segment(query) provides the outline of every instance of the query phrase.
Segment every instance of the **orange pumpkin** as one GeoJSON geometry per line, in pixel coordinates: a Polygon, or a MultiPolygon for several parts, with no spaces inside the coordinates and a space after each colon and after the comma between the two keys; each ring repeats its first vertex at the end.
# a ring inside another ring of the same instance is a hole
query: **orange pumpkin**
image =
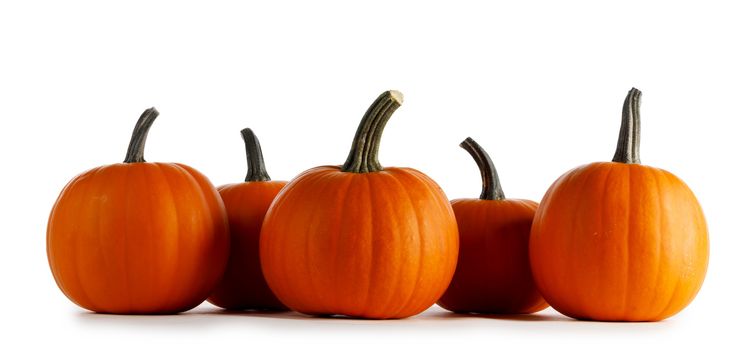
{"type": "Polygon", "coordinates": [[[307,314],[320,315],[337,314],[363,318],[386,319],[412,316],[430,307],[447,288],[455,268],[458,250],[457,225],[448,200],[438,185],[423,173],[410,168],[382,167],[378,161],[379,142],[386,122],[402,102],[401,93],[388,90],[377,98],[365,114],[356,133],[350,154],[344,165],[315,167],[297,176],[278,195],[266,215],[262,229],[260,245],[262,269],[268,283],[278,298],[291,309],[307,314]]]}
{"type": "Polygon", "coordinates": [[[456,270],[450,285],[438,302],[443,308],[460,313],[524,314],[540,311],[548,306],[536,288],[530,270],[528,254],[528,243],[532,222],[537,205],[535,201],[519,199],[506,199],[495,167],[490,157],[480,145],[471,138],[467,138],[459,145],[471,154],[480,169],[483,185],[482,192],[479,199],[456,199],[451,202],[457,220],[460,238],[459,258],[456,270]]]}
{"type": "Polygon", "coordinates": [[[282,181],[271,181],[266,169],[259,141],[251,129],[247,128],[240,132],[245,142],[248,170],[244,183],[229,184],[219,187],[219,192],[226,207],[231,236],[231,247],[228,265],[224,276],[208,300],[212,304],[228,309],[283,310],[287,308],[276,298],[267,285],[261,271],[259,252],[260,229],[265,215],[272,201],[286,183],[282,181]]]}
{"type": "Polygon", "coordinates": [[[159,113],[152,107],[144,112],[136,125],[124,163],[101,166],[78,175],[64,188],[52,209],[47,228],[47,251],[50,268],[59,287],[68,298],[83,308],[101,313],[142,314],[177,313],[193,308],[205,300],[223,274],[228,256],[229,244],[228,224],[222,200],[207,178],[189,166],[175,163],[146,163],[143,154],[148,130],[159,113]]]}
{"type": "Polygon", "coordinates": [[[574,318],[610,321],[656,321],[674,315],[690,303],[701,287],[707,268],[709,250],[707,228],[702,210],[693,193],[680,179],[665,170],[641,165],[639,156],[640,130],[639,106],[641,94],[637,89],[631,89],[625,101],[619,139],[613,162],[592,163],[571,170],[556,180],[541,201],[533,224],[530,242],[530,260],[536,283],[549,304],[562,313],[574,318]]]}

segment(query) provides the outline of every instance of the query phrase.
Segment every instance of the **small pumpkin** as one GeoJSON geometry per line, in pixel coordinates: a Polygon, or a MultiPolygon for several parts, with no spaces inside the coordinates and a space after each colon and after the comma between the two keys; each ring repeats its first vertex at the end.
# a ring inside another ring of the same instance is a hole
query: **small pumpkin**
{"type": "Polygon", "coordinates": [[[263,219],[272,201],[287,182],[281,181],[271,181],[266,169],[262,152],[258,139],[251,129],[247,128],[240,131],[245,143],[248,169],[244,182],[220,186],[218,190],[226,207],[231,237],[231,249],[226,271],[221,281],[208,299],[214,305],[228,309],[281,310],[287,309],[274,295],[267,285],[262,274],[259,255],[260,232],[263,219]]]}
{"type": "Polygon", "coordinates": [[[158,113],[153,107],[143,113],[135,126],[124,163],[113,164],[95,168],[78,175],[68,183],[59,196],[52,209],[47,228],[47,254],[51,270],[60,289],[71,301],[88,310],[104,313],[129,314],[162,314],[183,312],[196,306],[207,298],[224,272],[229,250],[229,235],[226,215],[222,201],[215,188],[204,175],[189,166],[176,163],[147,163],[144,158],[144,148],[148,132],[158,113]]]}
{"type": "Polygon", "coordinates": [[[267,282],[277,297],[291,309],[311,315],[343,315],[362,318],[382,319],[410,317],[430,307],[447,288],[455,268],[458,250],[457,226],[450,204],[440,187],[425,174],[410,168],[382,167],[378,160],[379,143],[384,127],[392,114],[402,103],[402,95],[396,91],[387,91],[380,95],[364,115],[354,138],[350,154],[343,166],[321,166],[303,172],[282,189],[267,213],[262,229],[260,245],[262,269],[267,282]]]}
{"type": "Polygon", "coordinates": [[[550,305],[563,314],[574,318],[607,321],[658,321],[674,315],[690,303],[700,289],[707,269],[709,249],[707,227],[702,210],[695,196],[686,184],[668,171],[639,164],[640,122],[639,108],[641,92],[633,87],[626,96],[617,149],[612,162],[598,162],[578,167],[562,175],[549,189],[540,203],[533,225],[530,240],[530,261],[537,286],[550,305]]]}
{"type": "Polygon", "coordinates": [[[531,273],[528,255],[528,244],[532,222],[538,204],[534,201],[521,199],[506,199],[495,167],[488,153],[476,142],[471,138],[467,138],[460,144],[474,159],[478,165],[482,179],[482,193],[478,199],[456,199],[451,202],[457,221],[460,238],[460,244],[457,268],[450,285],[437,303],[444,308],[458,313],[523,314],[536,312],[542,310],[548,306],[536,288],[531,273]]]}

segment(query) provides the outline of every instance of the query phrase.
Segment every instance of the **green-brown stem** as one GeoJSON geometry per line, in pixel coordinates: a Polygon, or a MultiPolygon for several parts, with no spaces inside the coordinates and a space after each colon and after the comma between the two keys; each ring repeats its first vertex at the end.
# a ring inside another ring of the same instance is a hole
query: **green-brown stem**
{"type": "Polygon", "coordinates": [[[247,161],[247,174],[245,180],[246,182],[269,181],[270,177],[267,172],[261,148],[258,139],[254,133],[250,128],[246,128],[240,131],[245,144],[247,161]]]}
{"type": "Polygon", "coordinates": [[[352,147],[346,162],[342,165],[341,170],[345,172],[364,173],[379,171],[384,170],[378,160],[378,154],[380,141],[385,125],[395,110],[402,104],[403,98],[401,93],[395,90],[391,90],[383,93],[376,99],[366,112],[361,121],[353,140],[352,147]]]}
{"type": "Polygon", "coordinates": [[[496,169],[488,153],[475,141],[472,138],[468,137],[459,145],[464,149],[473,157],[479,168],[482,180],[482,191],[479,199],[488,200],[503,200],[505,197],[496,169]]]}
{"type": "Polygon", "coordinates": [[[628,93],[624,102],[622,115],[622,119],[616,151],[612,161],[629,164],[641,164],[639,152],[640,140],[640,117],[639,110],[641,95],[641,91],[633,87],[628,93]]]}
{"type": "Polygon", "coordinates": [[[128,148],[124,163],[140,163],[145,162],[144,156],[144,152],[146,140],[149,130],[159,113],[153,106],[143,112],[139,118],[133,131],[131,139],[128,148]]]}

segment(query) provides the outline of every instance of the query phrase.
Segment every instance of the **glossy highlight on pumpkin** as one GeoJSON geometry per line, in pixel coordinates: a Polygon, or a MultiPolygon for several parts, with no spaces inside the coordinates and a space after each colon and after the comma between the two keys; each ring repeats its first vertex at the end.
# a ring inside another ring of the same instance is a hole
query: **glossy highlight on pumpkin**
{"type": "Polygon", "coordinates": [[[617,149],[612,162],[591,163],[571,170],[554,182],[540,203],[532,228],[530,243],[530,257],[532,269],[537,285],[549,304],[563,314],[580,319],[611,321],[658,321],[676,314],[691,302],[701,287],[708,264],[709,246],[706,222],[698,201],[687,185],[668,171],[640,164],[639,148],[640,136],[640,91],[632,89],[625,100],[622,124],[617,149]]]}
{"type": "Polygon", "coordinates": [[[343,315],[355,317],[380,319],[409,317],[425,310],[435,302],[448,286],[456,265],[458,249],[457,225],[449,202],[437,184],[423,173],[410,168],[382,167],[377,158],[379,140],[385,124],[393,112],[401,103],[401,94],[388,90],[376,100],[366,113],[354,138],[352,150],[343,166],[320,166],[301,173],[283,189],[274,201],[264,220],[260,242],[262,268],[269,286],[283,303],[294,310],[312,315],[343,315]]]}
{"type": "Polygon", "coordinates": [[[224,272],[229,248],[229,231],[223,203],[216,190],[206,177],[196,170],[186,165],[175,163],[147,163],[142,155],[148,130],[158,113],[152,108],[143,113],[133,133],[125,163],[102,166],[82,173],[69,182],[59,196],[51,212],[47,229],[47,254],[51,270],[59,287],[68,298],[83,308],[100,313],[141,314],[178,313],[195,307],[206,299],[224,272]]]}

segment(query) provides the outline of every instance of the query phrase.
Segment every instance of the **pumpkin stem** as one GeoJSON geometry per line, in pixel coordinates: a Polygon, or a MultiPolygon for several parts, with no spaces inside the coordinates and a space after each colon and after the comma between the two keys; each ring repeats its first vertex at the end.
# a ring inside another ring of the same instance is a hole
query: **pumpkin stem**
{"type": "Polygon", "coordinates": [[[269,181],[270,177],[267,173],[261,148],[257,137],[250,128],[246,128],[240,131],[245,144],[247,163],[247,174],[245,180],[247,182],[254,182],[269,181]]]}
{"type": "Polygon", "coordinates": [[[145,110],[139,118],[133,131],[124,163],[141,163],[145,162],[144,155],[144,150],[147,136],[151,126],[159,114],[159,112],[153,107],[145,110]]]}
{"type": "Polygon", "coordinates": [[[482,192],[479,199],[486,200],[504,200],[505,196],[499,179],[497,171],[488,153],[475,141],[472,138],[468,137],[459,146],[464,149],[473,157],[479,168],[482,180],[482,192]]]}
{"type": "Polygon", "coordinates": [[[639,110],[641,95],[641,91],[633,87],[628,93],[624,102],[622,116],[622,122],[615,154],[613,158],[613,162],[617,162],[629,164],[640,164],[639,145],[640,147],[640,117],[639,110]]]}
{"type": "Polygon", "coordinates": [[[378,154],[380,141],[385,125],[395,110],[402,105],[403,97],[399,91],[391,90],[383,93],[375,100],[366,112],[362,119],[354,137],[351,150],[347,159],[341,168],[343,172],[364,173],[379,171],[384,170],[378,160],[378,154]]]}

